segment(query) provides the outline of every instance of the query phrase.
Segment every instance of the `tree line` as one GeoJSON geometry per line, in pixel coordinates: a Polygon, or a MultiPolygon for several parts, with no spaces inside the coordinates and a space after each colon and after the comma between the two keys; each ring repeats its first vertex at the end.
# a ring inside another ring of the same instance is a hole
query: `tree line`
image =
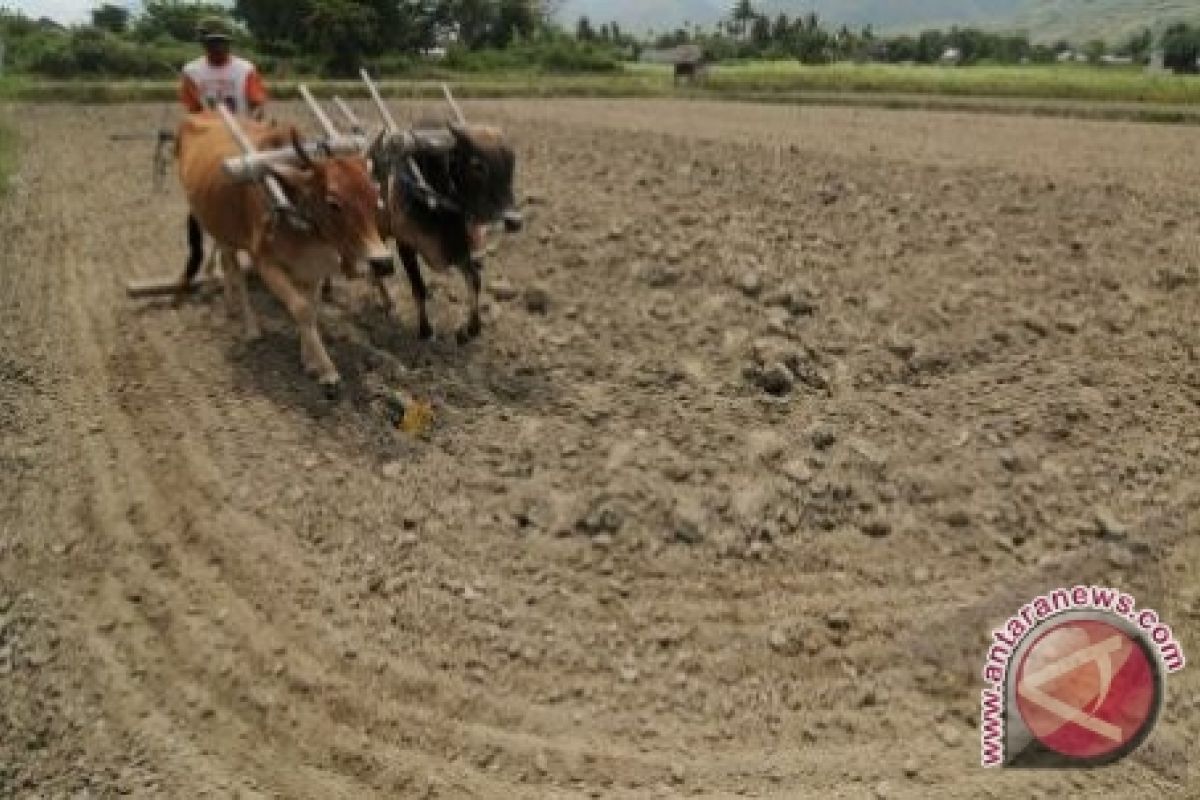
{"type": "MultiPolygon", "coordinates": [[[[1135,64],[1148,64],[1155,49],[1162,49],[1166,67],[1182,72],[1195,72],[1200,51],[1200,28],[1176,23],[1158,37],[1146,28],[1115,44],[1103,41],[1039,43],[1032,41],[1027,33],[999,32],[957,27],[946,30],[928,30],[918,34],[878,35],[870,25],[856,30],[846,26],[831,28],[814,12],[795,17],[782,13],[773,16],[759,11],[751,0],[736,0],[728,15],[711,30],[690,24],[653,37],[653,47],[670,48],[685,44],[700,44],[710,62],[738,59],[796,59],[809,65],[851,60],[896,63],[936,64],[947,60],[961,65],[983,64],[1055,63],[1068,54],[1096,64],[1108,55],[1126,57],[1135,64]]],[[[580,20],[579,30],[590,24],[586,18],[580,20]]]]}
{"type": "Polygon", "coordinates": [[[196,56],[197,25],[205,18],[215,16],[228,19],[234,29],[237,49],[256,59],[264,71],[348,75],[367,65],[387,74],[417,68],[432,50],[445,50],[447,68],[470,69],[529,66],[563,70],[618,70],[621,58],[611,42],[577,40],[553,23],[554,0],[235,0],[231,7],[219,3],[182,0],[148,0],[137,15],[112,2],[93,9],[90,24],[66,28],[47,19],[34,19],[0,8],[0,35],[8,42],[9,60],[16,70],[58,77],[93,75],[150,77],[176,73],[182,63],[196,56]]]}
{"type": "Polygon", "coordinates": [[[1177,24],[1157,38],[1147,29],[1113,46],[1103,42],[1041,44],[1025,35],[958,28],[926,31],[917,35],[878,35],[870,28],[829,27],[815,12],[798,16],[762,14],[751,0],[738,0],[713,30],[690,25],[666,33],[634,36],[614,22],[595,22],[583,16],[568,30],[556,23],[557,0],[234,0],[232,6],[203,0],[148,0],[137,15],[112,2],[93,9],[90,24],[67,29],[45,19],[37,20],[0,8],[0,34],[7,42],[10,69],[55,77],[86,75],[149,77],[171,75],[197,53],[196,28],[201,19],[211,16],[227,17],[235,28],[238,49],[256,59],[266,73],[350,75],[363,65],[385,75],[431,69],[429,55],[436,51],[440,68],[471,71],[539,68],[551,71],[616,71],[623,60],[636,59],[643,49],[699,44],[710,62],[749,59],[794,59],[810,65],[846,60],[933,64],[949,59],[961,64],[1051,63],[1071,51],[1096,62],[1108,54],[1122,55],[1137,63],[1147,63],[1155,48],[1164,51],[1166,67],[1195,72],[1200,54],[1200,27],[1177,24]]]}

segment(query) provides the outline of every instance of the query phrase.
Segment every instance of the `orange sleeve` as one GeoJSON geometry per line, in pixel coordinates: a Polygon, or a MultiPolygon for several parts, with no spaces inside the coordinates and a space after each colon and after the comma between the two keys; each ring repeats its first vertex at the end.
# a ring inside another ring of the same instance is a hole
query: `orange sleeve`
{"type": "Polygon", "coordinates": [[[246,80],[245,92],[247,101],[252,108],[260,107],[266,104],[268,100],[268,95],[265,84],[257,70],[255,69],[250,72],[246,80]]]}
{"type": "Polygon", "coordinates": [[[198,88],[194,82],[188,76],[184,75],[181,80],[179,92],[179,99],[189,113],[198,113],[204,110],[204,105],[198,88]]]}

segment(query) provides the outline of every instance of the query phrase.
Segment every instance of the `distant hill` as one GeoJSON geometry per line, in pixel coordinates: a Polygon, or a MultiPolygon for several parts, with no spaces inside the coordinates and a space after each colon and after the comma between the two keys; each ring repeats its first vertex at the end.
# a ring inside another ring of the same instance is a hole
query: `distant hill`
{"type": "MultiPolygon", "coordinates": [[[[836,24],[864,25],[871,24],[879,28],[896,28],[938,23],[977,24],[1011,18],[1013,13],[1026,0],[761,0],[754,5],[762,12],[772,15],[783,12],[796,16],[815,11],[824,19],[836,24]]],[[[735,3],[722,0],[565,0],[562,16],[568,23],[585,14],[595,22],[615,20],[632,30],[643,31],[651,29],[662,33],[683,26],[685,22],[710,26],[727,15],[735,3]]]]}
{"type": "MultiPolygon", "coordinates": [[[[782,11],[793,16],[815,11],[826,21],[835,25],[847,24],[857,27],[871,23],[880,32],[914,31],[929,27],[972,26],[1026,30],[1037,40],[1049,41],[1062,38],[1080,42],[1099,37],[1114,42],[1143,27],[1160,28],[1178,20],[1200,23],[1200,0],[760,0],[755,7],[772,15],[782,11]]],[[[734,3],[721,0],[565,0],[561,16],[568,25],[584,14],[597,23],[616,20],[629,30],[665,32],[683,26],[685,22],[710,27],[727,15],[734,3]]]]}
{"type": "Polygon", "coordinates": [[[1029,31],[1037,38],[1047,40],[1064,39],[1081,42],[1096,38],[1114,43],[1145,27],[1158,31],[1173,23],[1182,21],[1200,25],[1200,0],[1025,0],[1014,18],[1014,25],[1029,31]]]}

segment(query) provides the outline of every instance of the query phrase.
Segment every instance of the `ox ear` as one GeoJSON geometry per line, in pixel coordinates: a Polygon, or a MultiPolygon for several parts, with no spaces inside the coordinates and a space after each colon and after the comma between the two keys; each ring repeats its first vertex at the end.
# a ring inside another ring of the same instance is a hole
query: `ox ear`
{"type": "Polygon", "coordinates": [[[314,175],[313,171],[286,164],[277,164],[269,167],[269,173],[281,183],[290,197],[294,198],[305,195],[311,192],[310,186],[314,175]]]}
{"type": "Polygon", "coordinates": [[[374,153],[379,153],[388,131],[382,127],[374,137],[367,152],[374,153]]]}

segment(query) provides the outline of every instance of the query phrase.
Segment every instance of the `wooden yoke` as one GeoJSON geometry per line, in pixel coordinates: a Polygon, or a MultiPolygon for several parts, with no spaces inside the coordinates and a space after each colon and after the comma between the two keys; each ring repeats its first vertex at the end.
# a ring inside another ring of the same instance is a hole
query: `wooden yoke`
{"type": "Polygon", "coordinates": [[[305,84],[299,85],[299,91],[304,101],[309,107],[328,140],[333,140],[340,137],[338,130],[319,103],[318,104],[311,92],[305,84]]]}
{"type": "MultiPolygon", "coordinates": [[[[270,169],[273,165],[285,163],[294,164],[299,160],[295,147],[288,147],[262,152],[247,148],[249,142],[228,110],[221,108],[223,118],[243,152],[243,156],[226,159],[224,169],[230,177],[239,182],[263,182],[272,198],[273,203],[287,198],[271,188],[271,183],[278,183],[270,177],[270,169]]],[[[300,92],[316,116],[327,137],[318,142],[307,142],[303,144],[304,153],[313,161],[327,156],[332,157],[361,155],[368,146],[363,135],[346,136],[339,133],[333,123],[316,102],[305,84],[300,86],[300,92]]]]}
{"type": "MultiPolygon", "coordinates": [[[[258,179],[266,190],[273,213],[284,217],[297,228],[304,229],[308,227],[288,198],[277,178],[264,169],[258,179]]],[[[217,105],[218,112],[231,135],[247,159],[256,155],[257,151],[230,110],[223,103],[217,105]]],[[[226,166],[227,173],[229,168],[227,161],[226,166]]]]}

